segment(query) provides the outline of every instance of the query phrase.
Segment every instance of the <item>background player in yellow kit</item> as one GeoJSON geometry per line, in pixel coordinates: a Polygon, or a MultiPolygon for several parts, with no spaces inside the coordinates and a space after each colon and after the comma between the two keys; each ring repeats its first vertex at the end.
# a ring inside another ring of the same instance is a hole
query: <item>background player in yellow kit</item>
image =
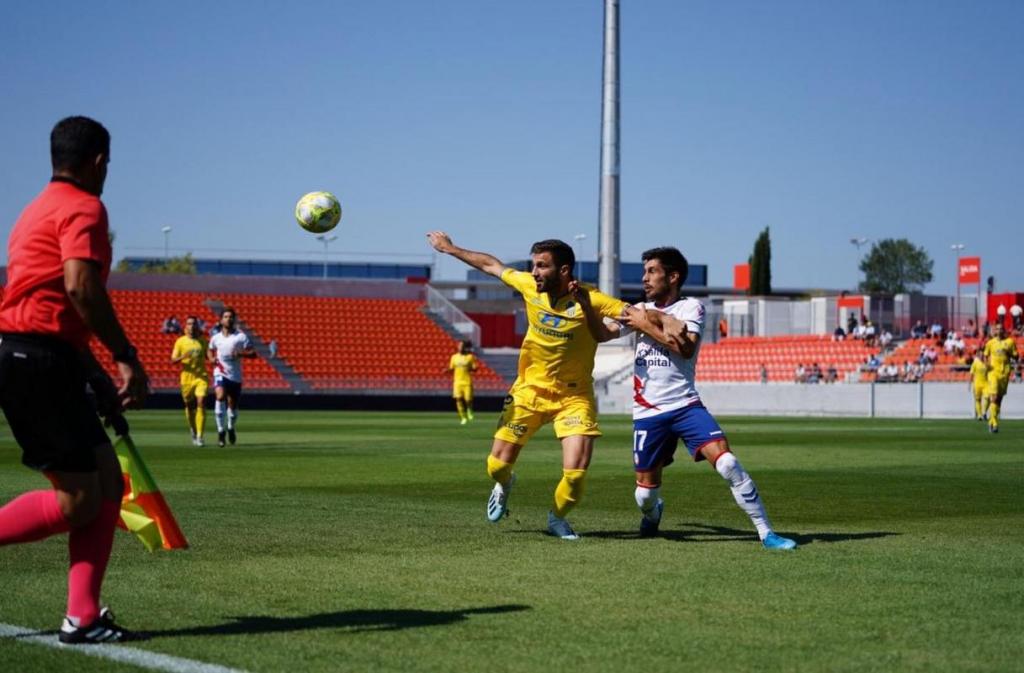
{"type": "Polygon", "coordinates": [[[976,349],[970,370],[971,380],[970,387],[973,395],[974,405],[974,412],[976,420],[981,421],[985,420],[987,401],[986,394],[988,369],[980,349],[976,349]]]}
{"type": "Polygon", "coordinates": [[[185,413],[194,446],[204,446],[203,434],[205,421],[204,400],[208,390],[208,373],[206,367],[206,342],[199,327],[197,317],[190,316],[186,320],[184,334],[175,341],[171,356],[171,363],[182,363],[180,379],[181,392],[185,408],[185,413]]]}
{"type": "MultiPolygon", "coordinates": [[[[435,231],[427,234],[430,244],[438,251],[452,256],[499,279],[523,295],[529,327],[521,348],[517,377],[507,396],[487,462],[488,473],[495,482],[487,507],[488,520],[497,523],[507,514],[507,499],[515,480],[513,467],[522,448],[542,425],[552,423],[557,438],[561,441],[563,476],[555,491],[553,507],[548,516],[548,529],[551,534],[566,540],[579,539],[565,518],[582,496],[595,438],[601,434],[598,428],[592,374],[597,344],[587,327],[585,314],[570,291],[575,260],[571,246],[559,240],[540,241],[531,247],[532,273],[516,271],[489,254],[467,250],[456,246],[445,232],[435,231]]],[[[627,304],[585,286],[596,313],[615,319],[622,315],[627,304]]]]}
{"type": "Polygon", "coordinates": [[[478,367],[476,356],[472,352],[472,341],[467,340],[460,342],[458,352],[450,357],[448,369],[453,372],[453,397],[462,426],[474,418],[472,409],[473,397],[473,391],[472,374],[478,367]]]}
{"type": "Polygon", "coordinates": [[[985,343],[984,354],[988,367],[988,386],[986,391],[989,401],[989,430],[994,433],[998,432],[998,418],[1002,399],[1006,394],[1012,369],[1011,360],[1017,360],[1019,356],[1014,338],[1006,335],[1005,327],[1001,321],[995,324],[992,337],[985,343]]]}

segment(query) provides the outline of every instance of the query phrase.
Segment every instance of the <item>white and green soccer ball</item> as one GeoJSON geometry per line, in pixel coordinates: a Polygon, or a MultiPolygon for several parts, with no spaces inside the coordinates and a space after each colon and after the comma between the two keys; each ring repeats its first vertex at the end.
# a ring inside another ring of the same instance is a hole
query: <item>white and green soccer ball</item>
{"type": "Polygon", "coordinates": [[[339,222],[342,215],[342,210],[338,199],[331,193],[324,191],[317,191],[306,194],[300,198],[295,209],[295,217],[300,226],[310,232],[319,234],[332,230],[339,222]]]}

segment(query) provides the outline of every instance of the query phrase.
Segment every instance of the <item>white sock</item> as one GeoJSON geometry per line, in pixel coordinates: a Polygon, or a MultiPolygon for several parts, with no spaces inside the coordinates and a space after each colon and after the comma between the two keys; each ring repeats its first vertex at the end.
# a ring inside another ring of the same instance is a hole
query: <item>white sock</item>
{"type": "Polygon", "coordinates": [[[759,536],[762,540],[773,531],[755,484],[734,455],[730,452],[726,452],[719,457],[715,465],[715,469],[729,484],[732,493],[737,504],[749,517],[756,528],[759,536]]]}
{"type": "Polygon", "coordinates": [[[215,403],[215,417],[218,434],[224,432],[224,418],[225,414],[224,409],[224,402],[218,399],[215,403]]]}
{"type": "Polygon", "coordinates": [[[238,413],[237,409],[229,409],[228,418],[228,429],[234,429],[237,421],[238,413]]]}
{"type": "Polygon", "coordinates": [[[645,516],[653,513],[659,498],[660,487],[656,487],[650,488],[637,485],[635,492],[635,499],[638,506],[641,511],[645,516]]]}

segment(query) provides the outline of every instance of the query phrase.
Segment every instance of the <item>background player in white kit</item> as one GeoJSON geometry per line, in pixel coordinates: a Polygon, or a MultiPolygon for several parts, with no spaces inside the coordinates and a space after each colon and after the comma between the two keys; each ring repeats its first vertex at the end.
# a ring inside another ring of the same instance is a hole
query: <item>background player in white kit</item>
{"type": "Polygon", "coordinates": [[[215,393],[215,415],[218,434],[218,446],[225,447],[225,434],[232,445],[236,442],[236,425],[238,414],[238,401],[241,395],[242,381],[242,358],[255,358],[257,355],[247,335],[235,327],[236,315],[233,308],[224,308],[221,314],[219,331],[211,337],[208,350],[208,359],[213,365],[215,393]],[[225,423],[225,410],[227,417],[225,423]]]}
{"type": "Polygon", "coordinates": [[[635,496],[642,513],[640,536],[648,538],[657,534],[664,506],[659,494],[663,468],[673,462],[678,439],[682,439],[694,461],[707,460],[728,483],[737,504],[751,518],[765,549],[794,549],[797,543],[773,532],[756,486],[733,453],[721,428],[702,404],[694,383],[696,364],[704,321],[704,306],[698,299],[681,297],[681,287],[688,273],[688,262],[676,248],[660,247],[643,252],[644,267],[643,284],[647,302],[628,309],[622,321],[625,327],[615,323],[606,324],[586,304],[585,297],[578,297],[587,314],[589,327],[597,340],[603,341],[627,334],[632,330],[639,331],[634,362],[634,466],[637,478],[635,496]]]}

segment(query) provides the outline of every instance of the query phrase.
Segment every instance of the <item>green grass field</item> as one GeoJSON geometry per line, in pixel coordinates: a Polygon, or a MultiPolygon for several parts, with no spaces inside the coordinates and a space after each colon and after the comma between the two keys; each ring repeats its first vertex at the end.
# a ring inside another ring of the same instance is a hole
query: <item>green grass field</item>
{"type": "MultiPolygon", "coordinates": [[[[565,543],[542,533],[560,465],[560,449],[547,428],[523,451],[509,520],[494,526],[483,517],[490,484],[483,470],[494,414],[461,429],[450,414],[246,412],[242,416],[238,447],[194,449],[176,412],[135,413],[132,432],[192,544],[190,551],[148,554],[134,537],[119,532],[103,596],[126,625],[156,634],[136,648],[254,671],[1024,671],[1024,425],[1009,420],[995,437],[973,421],[722,418],[735,451],[757,483],[777,530],[802,542],[797,552],[765,552],[717,473],[683,459],[666,471],[664,537],[637,540],[628,418],[606,417],[583,503],[570,517],[584,539],[565,543]]],[[[61,538],[0,549],[0,623],[55,629],[64,610],[66,540],[61,538]]],[[[129,671],[139,668],[0,638],[0,671],[129,671]]],[[[0,444],[0,502],[46,482],[19,464],[19,453],[6,430],[0,444]]]]}

